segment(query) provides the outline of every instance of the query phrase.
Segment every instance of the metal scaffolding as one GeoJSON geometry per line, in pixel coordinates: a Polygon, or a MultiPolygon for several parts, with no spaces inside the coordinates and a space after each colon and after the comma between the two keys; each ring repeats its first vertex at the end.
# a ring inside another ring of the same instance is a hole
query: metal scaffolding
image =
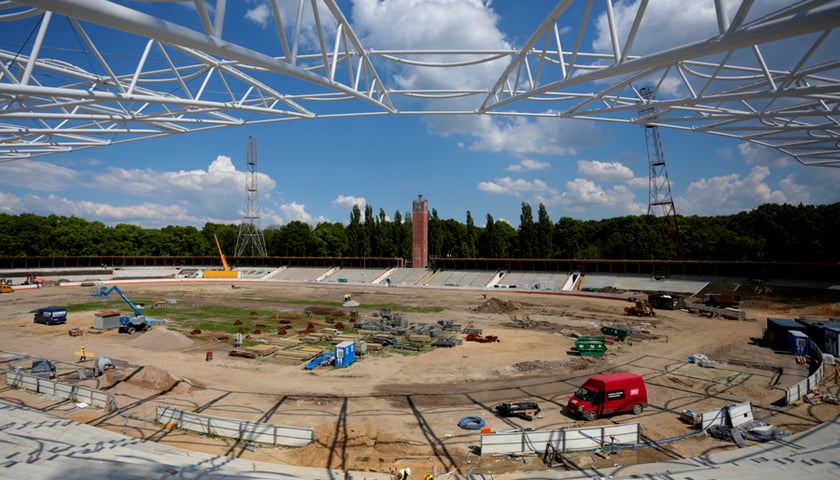
{"type": "Polygon", "coordinates": [[[190,9],[171,8],[164,2],[122,2],[103,0],[17,0],[0,2],[0,30],[7,38],[0,50],[0,162],[209,129],[305,119],[381,115],[473,115],[579,119],[665,127],[736,138],[779,150],[806,165],[840,166],[838,103],[840,96],[840,57],[837,50],[840,2],[819,0],[792,1],[771,12],[766,2],[713,0],[717,23],[708,25],[708,36],[681,44],[642,49],[639,45],[658,4],[645,0],[633,4],[632,22],[619,25],[610,0],[594,8],[591,0],[559,0],[519,47],[451,50],[369,48],[356,32],[338,0],[271,1],[268,24],[276,29],[276,40],[254,44],[245,32],[224,28],[226,17],[243,14],[244,2],[192,0],[190,9]],[[472,78],[471,86],[409,86],[399,81],[417,71],[434,71],[440,77],[472,78]],[[611,41],[598,51],[582,40],[596,28],[608,33],[611,41]],[[647,103],[633,84],[652,84],[656,99],[647,103]],[[643,105],[656,110],[656,119],[634,117],[643,105]],[[281,15],[280,8],[297,7],[296,15],[281,15]]]}

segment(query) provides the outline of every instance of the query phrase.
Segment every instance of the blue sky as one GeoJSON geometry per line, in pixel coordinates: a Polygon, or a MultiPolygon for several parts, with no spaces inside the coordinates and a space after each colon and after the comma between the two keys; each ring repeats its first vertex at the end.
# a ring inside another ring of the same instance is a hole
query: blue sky
{"type": "MultiPolygon", "coordinates": [[[[141,141],[0,164],[0,212],[74,216],[107,224],[130,223],[153,229],[169,225],[191,225],[201,228],[206,222],[239,223],[245,204],[246,143],[249,136],[257,138],[261,226],[268,227],[299,220],[314,225],[323,221],[347,223],[352,205],[371,205],[377,214],[381,207],[390,219],[396,210],[405,215],[419,194],[444,218],[464,222],[468,210],[478,226],[484,226],[486,214],[518,226],[522,202],[530,203],[534,211],[543,202],[554,222],[560,218],[597,219],[648,212],[648,163],[644,132],[640,126],[570,120],[513,118],[439,117],[412,115],[306,120],[230,128],[141,141]]],[[[805,166],[776,151],[735,140],[706,134],[660,129],[677,213],[684,215],[727,215],[754,208],[763,203],[826,204],[840,201],[840,170],[805,166]]],[[[405,0],[382,4],[369,0],[340,3],[366,45],[389,45],[393,48],[430,48],[460,44],[520,47],[555,4],[549,1],[405,0]]],[[[666,23],[648,43],[674,46],[703,33],[690,31],[694,25],[708,25],[697,18],[712,11],[688,12],[682,0],[651,2],[666,23]]],[[[265,1],[229,1],[226,29],[255,42],[272,31],[265,1]]],[[[187,7],[166,3],[124,2],[134,8],[181,16],[187,7]]],[[[22,31],[0,31],[0,49],[16,50],[22,31]]],[[[597,50],[607,41],[591,28],[583,40],[597,50]]],[[[633,2],[619,3],[616,15],[634,11],[633,2]]]]}

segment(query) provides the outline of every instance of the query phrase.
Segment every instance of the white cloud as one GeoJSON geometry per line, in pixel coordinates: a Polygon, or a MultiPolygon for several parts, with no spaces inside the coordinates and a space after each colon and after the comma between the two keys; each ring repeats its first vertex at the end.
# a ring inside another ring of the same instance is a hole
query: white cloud
{"type": "Polygon", "coordinates": [[[291,202],[280,206],[279,208],[282,213],[282,217],[285,221],[281,223],[287,223],[293,221],[300,221],[314,226],[320,223],[328,220],[321,216],[316,218],[306,211],[305,205],[295,202],[291,202]]]}
{"type": "Polygon", "coordinates": [[[526,193],[530,194],[539,193],[551,194],[556,192],[541,180],[537,180],[513,179],[509,177],[504,177],[491,182],[479,182],[476,188],[480,191],[496,194],[502,194],[520,197],[526,193]]]}
{"type": "Polygon", "coordinates": [[[501,120],[484,117],[475,117],[484,121],[482,125],[476,125],[478,128],[472,132],[473,140],[467,147],[472,150],[483,151],[506,151],[524,154],[563,155],[575,155],[579,149],[607,142],[606,136],[598,125],[592,122],[551,118],[542,118],[531,120],[523,117],[501,120]]]}
{"type": "Polygon", "coordinates": [[[342,195],[338,195],[332,202],[332,207],[342,209],[351,210],[354,205],[357,205],[361,210],[364,215],[364,209],[367,203],[366,199],[363,197],[348,196],[342,195]]]}
{"type": "Polygon", "coordinates": [[[27,195],[19,203],[25,204],[25,210],[42,214],[52,214],[60,216],[75,216],[87,219],[94,219],[107,224],[126,223],[141,225],[146,228],[156,228],[168,225],[199,225],[212,220],[198,217],[191,215],[186,206],[181,205],[146,202],[124,205],[116,205],[86,200],[78,201],[55,195],[44,197],[33,195],[27,195]]]}
{"type": "Polygon", "coordinates": [[[768,203],[798,203],[799,199],[789,199],[784,191],[772,189],[766,182],[770,172],[769,168],[764,166],[756,166],[745,176],[735,173],[694,181],[687,188],[684,196],[677,201],[682,214],[691,215],[696,214],[705,216],[730,214],[741,211],[752,209],[761,204],[768,203]]]}
{"type": "Polygon", "coordinates": [[[570,211],[581,212],[594,208],[605,207],[624,214],[636,214],[644,212],[640,204],[635,202],[635,195],[630,189],[623,185],[616,185],[609,188],[605,188],[590,180],[577,178],[566,183],[566,191],[559,195],[546,201],[547,204],[558,205],[570,211]]]}
{"type": "Polygon", "coordinates": [[[522,159],[519,163],[510,165],[504,169],[507,171],[516,172],[522,172],[537,171],[544,170],[550,168],[551,164],[547,162],[543,162],[535,160],[529,159],[522,159]]]}
{"type": "Polygon", "coordinates": [[[744,142],[738,145],[738,150],[745,162],[750,165],[787,166],[793,165],[797,163],[793,158],[776,150],[751,143],[744,142]]]}
{"type": "Polygon", "coordinates": [[[65,189],[79,181],[80,176],[79,172],[53,163],[29,160],[19,160],[21,161],[0,162],[0,184],[9,186],[26,188],[41,192],[55,192],[65,189]]]}
{"type": "Polygon", "coordinates": [[[601,182],[622,182],[631,180],[634,176],[634,172],[627,167],[617,162],[607,162],[579,160],[578,165],[577,174],[585,178],[601,182]]]}
{"type": "Polygon", "coordinates": [[[258,25],[264,28],[268,23],[268,21],[271,16],[271,12],[268,5],[261,3],[255,7],[247,10],[245,14],[245,18],[258,25]]]}
{"type": "MultiPolygon", "coordinates": [[[[126,195],[137,196],[142,202],[142,197],[169,205],[190,205],[190,213],[197,218],[217,218],[227,223],[240,221],[245,205],[245,188],[247,172],[237,170],[230,157],[219,155],[210,164],[206,170],[157,171],[150,169],[127,169],[111,167],[101,174],[95,174],[92,181],[94,187],[101,191],[117,193],[114,199],[115,204],[123,202],[126,195]]],[[[276,182],[264,173],[256,173],[258,192],[266,196],[275,188],[276,182]]]]}

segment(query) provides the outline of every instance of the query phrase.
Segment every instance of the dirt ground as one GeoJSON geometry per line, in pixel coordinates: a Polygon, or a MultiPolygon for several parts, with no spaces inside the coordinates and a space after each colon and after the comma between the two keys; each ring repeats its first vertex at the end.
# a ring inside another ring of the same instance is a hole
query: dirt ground
{"type": "MultiPolygon", "coordinates": [[[[442,307],[439,313],[402,313],[410,323],[432,323],[445,319],[499,338],[497,342],[468,342],[423,353],[369,352],[347,368],[324,367],[305,371],[303,362],[270,356],[253,359],[229,356],[230,342],[178,331],[175,322],[133,335],[93,331],[93,311],[71,313],[67,325],[49,326],[32,324],[32,312],[39,307],[97,302],[84,287],[49,287],[0,295],[0,359],[10,368],[29,365],[32,358],[52,358],[62,380],[101,388],[116,395],[119,413],[84,407],[5,387],[0,397],[110,430],[179,447],[261,461],[384,473],[408,465],[416,472],[450,473],[457,478],[470,470],[492,473],[545,467],[538,456],[481,456],[479,432],[457,426],[463,416],[480,416],[493,431],[524,429],[549,430],[573,427],[584,423],[566,415],[563,408],[572,392],[592,373],[627,370],[645,376],[651,405],[639,417],[630,414],[595,420],[594,425],[639,421],[644,440],[658,441],[656,447],[622,450],[609,457],[588,456],[599,466],[628,465],[695,456],[731,448],[735,445],[699,434],[671,442],[695,429],[679,420],[682,410],[707,411],[737,402],[752,401],[755,417],[794,433],[836,417],[840,407],[826,403],[803,403],[782,409],[772,405],[784,396],[783,388],[801,381],[809,371],[792,356],[758,345],[767,317],[840,317],[840,299],[769,295],[744,302],[745,321],[715,319],[683,311],[658,311],[654,318],[623,316],[624,302],[554,294],[419,288],[351,286],[361,318],[371,318],[374,311],[364,305],[401,305],[407,307],[442,307]],[[223,417],[314,429],[316,442],[302,448],[277,448],[167,429],[154,422],[155,407],[162,405],[223,417]],[[635,329],[624,343],[612,343],[603,358],[582,357],[573,353],[574,336],[597,333],[602,325],[619,325],[635,329]],[[79,380],[79,369],[93,362],[79,363],[76,353],[83,344],[90,356],[109,355],[122,366],[97,379],[79,380]],[[502,401],[536,400],[543,412],[531,421],[496,416],[493,406],[502,401]],[[703,368],[686,360],[699,352],[720,363],[716,369],[703,368]],[[69,336],[68,328],[82,328],[84,336],[69,336]]],[[[122,287],[131,298],[161,297],[176,300],[180,306],[214,305],[301,313],[305,301],[342,301],[347,286],[258,282],[241,282],[234,290],[229,283],[136,284],[122,287]]],[[[836,377],[823,388],[837,395],[836,377]]],[[[166,308],[153,312],[157,318],[166,318],[166,308]]],[[[827,366],[826,378],[835,373],[827,366]]],[[[268,332],[265,341],[275,343],[268,332]]]]}

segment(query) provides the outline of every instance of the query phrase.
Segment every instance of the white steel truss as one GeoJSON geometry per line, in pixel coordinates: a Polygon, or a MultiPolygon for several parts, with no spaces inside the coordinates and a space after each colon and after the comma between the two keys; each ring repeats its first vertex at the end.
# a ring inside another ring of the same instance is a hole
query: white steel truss
{"type": "Polygon", "coordinates": [[[191,8],[163,9],[165,1],[125,2],[102,0],[0,0],[0,161],[29,158],[53,153],[229,126],[333,117],[381,115],[487,115],[568,118],[667,127],[732,137],[777,149],[808,165],[840,166],[840,31],[840,1],[796,0],[767,13],[756,0],[700,0],[714,5],[717,23],[714,35],[685,44],[637,50],[647,16],[656,7],[656,0],[637,0],[632,25],[618,25],[612,0],[559,0],[544,20],[534,19],[535,32],[518,49],[442,50],[371,49],[365,46],[347,16],[343,0],[268,0],[277,41],[256,44],[225,30],[225,17],[244,2],[192,0],[191,8]],[[438,70],[456,75],[478,66],[493,67],[497,75],[479,79],[483,85],[457,88],[405,88],[396,78],[407,69],[438,70]],[[594,7],[601,7],[612,44],[607,49],[595,52],[582,40],[597,24],[594,7]],[[638,89],[646,85],[655,90],[650,100],[643,97],[638,89]]]}

